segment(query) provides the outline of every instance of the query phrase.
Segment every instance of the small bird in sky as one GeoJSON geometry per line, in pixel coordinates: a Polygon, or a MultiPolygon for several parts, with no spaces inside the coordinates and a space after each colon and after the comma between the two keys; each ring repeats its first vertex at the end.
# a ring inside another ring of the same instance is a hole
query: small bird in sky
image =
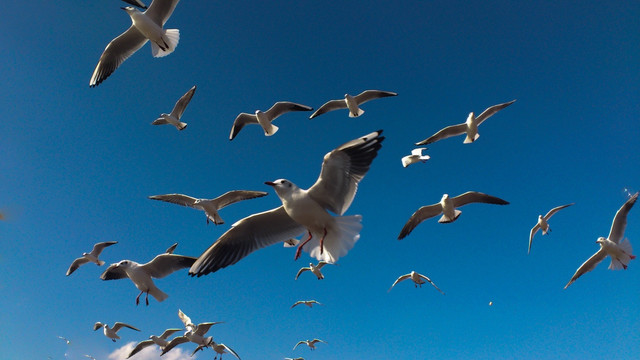
{"type": "Polygon", "coordinates": [[[302,357],[298,357],[296,358],[284,358],[284,360],[306,360],[302,357]]]}
{"type": "Polygon", "coordinates": [[[244,126],[250,124],[259,124],[263,129],[265,136],[273,136],[278,130],[280,128],[272,124],[274,120],[285,113],[295,111],[310,111],[314,109],[308,106],[286,101],[279,102],[276,102],[271,108],[266,111],[256,110],[254,114],[240,113],[235,119],[230,133],[229,140],[233,140],[244,126]]]}
{"type": "Polygon", "coordinates": [[[302,267],[298,272],[295,278],[296,281],[298,278],[303,272],[310,271],[316,276],[318,280],[324,279],[324,275],[321,272],[321,268],[325,265],[330,263],[323,261],[319,261],[317,265],[312,264],[314,263],[309,263],[309,267],[302,267]]]}
{"type": "Polygon", "coordinates": [[[162,113],[159,118],[158,118],[152,122],[152,125],[160,125],[169,124],[175,126],[178,130],[182,130],[187,127],[187,123],[181,122],[181,118],[187,106],[191,100],[196,90],[195,84],[191,89],[186,92],[176,103],[170,114],[162,113]]]}
{"type": "Polygon", "coordinates": [[[426,282],[428,282],[440,292],[444,295],[445,293],[439,288],[427,277],[414,271],[412,271],[409,273],[401,276],[397,279],[395,281],[392,285],[388,290],[389,293],[393,287],[398,283],[407,279],[411,279],[413,281],[416,288],[419,287],[426,282]]]}
{"type": "MultiPolygon", "coordinates": [[[[216,342],[212,340],[208,347],[211,347],[216,353],[215,357],[214,355],[214,360],[218,359],[222,360],[222,355],[226,353],[229,353],[233,355],[239,360],[241,360],[238,354],[232,349],[226,345],[221,343],[216,343],[216,342]]],[[[194,350],[194,352],[190,355],[192,356],[198,351],[203,349],[208,346],[200,345],[194,350]]]]}
{"type": "Polygon", "coordinates": [[[575,203],[570,203],[572,204],[568,204],[556,207],[552,209],[544,216],[540,215],[538,217],[538,221],[535,226],[531,229],[530,234],[528,250],[528,254],[530,252],[532,241],[534,236],[538,230],[542,229],[542,234],[545,235],[552,230],[548,224],[548,220],[558,211],[574,204],[575,203]]]}
{"type": "Polygon", "coordinates": [[[315,344],[320,342],[323,343],[327,344],[328,343],[320,339],[314,338],[316,339],[310,340],[306,340],[300,341],[294,346],[293,350],[295,350],[296,349],[298,345],[304,344],[308,346],[311,350],[315,350],[315,344]]]}
{"type": "Polygon", "coordinates": [[[412,164],[419,162],[423,162],[423,163],[430,159],[430,155],[422,155],[423,151],[428,149],[426,148],[418,148],[413,150],[412,149],[411,155],[404,156],[401,160],[403,167],[407,167],[412,164]]]}
{"type": "Polygon", "coordinates": [[[71,341],[61,336],[56,336],[60,339],[66,342],[67,345],[70,345],[71,343],[71,341]]]}
{"type": "Polygon", "coordinates": [[[182,329],[174,328],[172,329],[166,329],[160,336],[152,335],[146,340],[139,342],[129,354],[127,357],[127,359],[136,354],[145,348],[154,345],[154,344],[159,346],[162,351],[165,348],[169,342],[167,338],[176,332],[180,331],[182,329]]]}
{"type": "Polygon", "coordinates": [[[114,342],[116,342],[116,339],[120,339],[117,333],[120,329],[124,327],[129,328],[133,330],[140,331],[138,328],[132,326],[125,323],[117,322],[110,328],[108,324],[104,324],[100,322],[95,322],[93,330],[95,331],[103,327],[103,332],[105,336],[109,338],[114,342]]]}
{"type": "Polygon", "coordinates": [[[299,305],[303,304],[311,308],[314,305],[312,304],[322,305],[324,305],[323,304],[315,300],[299,300],[301,301],[297,301],[289,308],[293,308],[299,305]]]}
{"type": "Polygon", "coordinates": [[[81,257],[74,260],[66,272],[66,276],[70,275],[82,265],[91,262],[95,263],[96,265],[101,266],[105,264],[105,261],[99,260],[99,256],[105,248],[112,245],[117,244],[117,241],[109,241],[107,242],[102,242],[94,244],[93,249],[88,253],[83,253],[81,257]]]}
{"type": "Polygon", "coordinates": [[[363,114],[364,110],[360,109],[359,106],[371,100],[385,97],[396,96],[398,95],[394,92],[375,90],[366,90],[356,96],[352,96],[348,94],[345,94],[344,99],[331,100],[324,104],[313,113],[309,118],[312,119],[327,112],[340,109],[349,109],[349,117],[357,117],[363,114]]]}
{"type": "Polygon", "coordinates": [[[90,355],[86,355],[86,354],[83,356],[93,360],[96,360],[96,358],[90,355]]]}
{"type": "Polygon", "coordinates": [[[183,343],[192,342],[198,345],[194,353],[202,348],[210,346],[213,344],[213,336],[205,337],[206,334],[213,325],[221,323],[222,322],[209,322],[201,323],[196,326],[189,321],[188,319],[189,326],[185,324],[187,330],[182,336],[178,336],[171,340],[164,348],[161,355],[163,355],[171,350],[176,346],[183,343]]]}

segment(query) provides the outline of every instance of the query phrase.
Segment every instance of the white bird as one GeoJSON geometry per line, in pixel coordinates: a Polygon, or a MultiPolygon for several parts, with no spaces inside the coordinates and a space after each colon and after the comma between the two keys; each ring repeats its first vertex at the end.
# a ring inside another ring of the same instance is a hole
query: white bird
{"type": "Polygon", "coordinates": [[[315,350],[315,344],[319,342],[321,342],[326,344],[328,343],[324,341],[316,338],[312,340],[306,340],[300,341],[294,346],[293,350],[295,350],[299,344],[306,344],[311,350],[315,350]]]}
{"type": "Polygon", "coordinates": [[[160,336],[152,335],[146,340],[139,342],[129,354],[127,357],[127,359],[131,357],[147,347],[154,345],[154,344],[160,347],[161,351],[168,345],[169,341],[166,339],[170,336],[176,332],[181,331],[181,329],[173,328],[175,329],[166,329],[160,336]]]}
{"type": "Polygon", "coordinates": [[[461,212],[455,208],[471,203],[484,203],[502,205],[506,205],[510,203],[499,198],[482,193],[473,191],[470,191],[454,197],[450,198],[448,194],[444,194],[440,202],[435,204],[421,207],[411,216],[400,232],[398,239],[400,240],[409,235],[412,230],[423,221],[427,219],[438,215],[442,213],[444,215],[437,221],[440,223],[449,223],[454,221],[460,216],[461,212]]]}
{"type": "Polygon", "coordinates": [[[205,337],[205,335],[213,325],[220,323],[221,322],[209,322],[207,323],[202,323],[198,324],[195,328],[187,327],[187,331],[181,336],[176,337],[169,342],[164,348],[161,355],[163,355],[171,350],[176,346],[183,343],[192,342],[198,345],[195,351],[200,350],[200,347],[204,348],[213,345],[213,336],[205,337]]]}
{"type": "Polygon", "coordinates": [[[88,253],[83,253],[81,257],[74,260],[66,272],[66,276],[70,275],[82,265],[87,263],[92,262],[99,266],[101,266],[106,263],[98,258],[104,248],[113,245],[117,243],[117,241],[109,241],[107,242],[102,242],[94,244],[93,249],[88,253]]]}
{"type": "Polygon", "coordinates": [[[309,238],[300,244],[296,252],[298,258],[301,250],[313,237],[314,241],[305,250],[318,260],[334,263],[351,249],[359,238],[361,216],[332,216],[326,210],[341,215],[348,209],[354,198],[358,184],[362,180],[381,146],[384,137],[380,136],[381,130],[346,143],[325,155],[320,176],[314,185],[306,190],[301,189],[289,181],[282,179],[266,183],[274,188],[283,203],[283,206],[247,217],[237,222],[200,256],[191,268],[189,274],[201,276],[233,264],[258,249],[287,240],[308,230],[309,238]]]}
{"type": "Polygon", "coordinates": [[[121,0],[123,1],[130,4],[143,9],[147,9],[147,7],[142,1],[138,0],[121,0]]]}
{"type": "Polygon", "coordinates": [[[540,215],[538,216],[538,220],[536,225],[531,229],[530,234],[528,249],[528,253],[530,253],[531,246],[532,240],[534,236],[538,230],[542,229],[543,236],[552,231],[548,224],[548,220],[558,211],[574,204],[575,203],[571,203],[565,205],[559,206],[552,209],[544,216],[540,215]]]}
{"type": "Polygon", "coordinates": [[[114,342],[116,342],[116,339],[120,339],[117,333],[120,329],[124,327],[129,328],[133,330],[140,331],[138,328],[132,326],[125,323],[117,322],[110,328],[108,324],[104,324],[100,322],[95,322],[93,330],[95,331],[103,327],[103,332],[105,336],[109,338],[114,342]]]}
{"type": "Polygon", "coordinates": [[[187,106],[191,100],[196,90],[196,86],[194,86],[184,94],[176,103],[170,114],[162,113],[159,118],[158,118],[152,122],[152,125],[159,125],[170,124],[174,126],[179,130],[183,130],[187,127],[187,123],[181,122],[181,118],[187,106]]]}
{"type": "Polygon", "coordinates": [[[67,345],[70,345],[71,343],[71,341],[61,336],[56,336],[60,339],[66,342],[67,345]]]}
{"type": "Polygon", "coordinates": [[[475,117],[473,112],[469,113],[468,117],[465,123],[449,126],[442,129],[430,137],[415,144],[418,146],[430,144],[436,141],[459,135],[466,134],[466,137],[463,143],[471,143],[478,139],[479,136],[478,131],[478,126],[487,119],[499,111],[515,102],[517,100],[511,100],[513,101],[492,106],[483,111],[478,117],[475,117]]]}
{"type": "Polygon", "coordinates": [[[371,100],[385,97],[396,96],[398,94],[394,92],[375,90],[367,90],[355,96],[345,94],[344,99],[331,100],[324,104],[313,113],[310,117],[311,119],[330,111],[347,108],[349,111],[349,117],[357,117],[363,114],[364,110],[360,109],[359,106],[371,100]]]}
{"type": "Polygon", "coordinates": [[[302,357],[298,357],[296,358],[284,358],[284,360],[306,360],[302,357]]]}
{"type": "Polygon", "coordinates": [[[96,360],[96,358],[90,355],[86,355],[86,354],[83,356],[93,360],[96,360]]]}
{"type": "Polygon", "coordinates": [[[564,288],[565,289],[583,274],[592,270],[603,260],[608,256],[612,257],[609,269],[613,270],[627,269],[629,261],[636,258],[632,253],[632,248],[628,239],[623,239],[624,234],[627,223],[627,216],[630,210],[633,206],[638,198],[638,192],[637,192],[629,198],[616,213],[611,226],[610,232],[607,238],[599,237],[596,241],[600,246],[599,250],[579,267],[571,279],[564,288]]]}
{"type": "Polygon", "coordinates": [[[303,304],[311,308],[314,305],[312,304],[322,305],[324,305],[323,304],[315,300],[299,300],[301,301],[297,301],[289,308],[293,308],[297,306],[298,305],[303,304]]]}
{"type": "Polygon", "coordinates": [[[219,210],[229,205],[241,201],[265,196],[269,193],[260,191],[234,190],[228,192],[213,199],[196,198],[182,194],[170,194],[149,196],[149,199],[158,200],[196,209],[206,212],[207,225],[210,221],[217,225],[225,223],[218,213],[219,210]]]}
{"type": "Polygon", "coordinates": [[[425,162],[430,159],[430,155],[422,155],[422,152],[428,148],[418,148],[413,150],[412,149],[411,155],[405,156],[401,159],[403,167],[405,167],[405,168],[414,163],[421,162],[425,162]]]}
{"type": "MultiPolygon", "coordinates": [[[[219,359],[221,360],[224,353],[229,353],[233,355],[239,360],[240,360],[240,358],[238,354],[232,349],[226,345],[221,343],[219,344],[212,340],[208,347],[210,347],[217,353],[214,357],[214,360],[219,359]]],[[[192,356],[198,351],[203,349],[208,346],[200,345],[193,351],[194,352],[190,355],[192,356]]]]}
{"type": "Polygon", "coordinates": [[[235,119],[230,133],[229,140],[233,140],[244,126],[250,124],[259,124],[263,129],[265,136],[271,136],[277,132],[279,128],[271,123],[284,113],[295,111],[310,111],[314,109],[308,106],[286,101],[280,101],[282,102],[277,102],[268,110],[264,112],[260,110],[256,110],[254,114],[240,113],[235,119]]]}
{"type": "Polygon", "coordinates": [[[302,272],[310,271],[316,276],[318,280],[324,279],[324,275],[321,272],[321,268],[325,265],[330,263],[323,261],[319,261],[317,265],[313,265],[313,263],[309,263],[309,267],[302,267],[298,272],[295,278],[296,281],[302,272]]]}
{"type": "Polygon", "coordinates": [[[411,279],[413,281],[416,288],[421,285],[425,283],[425,279],[428,282],[440,292],[444,295],[445,293],[433,283],[431,279],[424,275],[418,273],[412,270],[410,273],[403,275],[396,279],[392,286],[388,290],[388,292],[398,283],[407,279],[411,279]]]}
{"type": "Polygon", "coordinates": [[[102,54],[90,80],[90,87],[97,86],[108,77],[129,57],[144,45],[150,39],[153,57],[162,57],[172,53],[178,44],[180,35],[178,29],[162,29],[165,23],[173,12],[179,0],[154,0],[146,11],[142,12],[130,6],[121,8],[128,13],[132,21],[132,25],[123,33],[109,43],[102,54]]]}
{"type": "Polygon", "coordinates": [[[152,279],[153,278],[162,278],[180,269],[190,267],[197,258],[179,255],[163,253],[157,256],[148,263],[142,264],[129,260],[121,260],[120,262],[112,264],[104,271],[100,278],[103,280],[111,280],[129,278],[140,292],[136,299],[136,305],[139,305],[139,299],[142,293],[146,293],[145,302],[149,305],[148,297],[150,293],[159,302],[163,301],[169,296],[157,288],[152,279]]]}

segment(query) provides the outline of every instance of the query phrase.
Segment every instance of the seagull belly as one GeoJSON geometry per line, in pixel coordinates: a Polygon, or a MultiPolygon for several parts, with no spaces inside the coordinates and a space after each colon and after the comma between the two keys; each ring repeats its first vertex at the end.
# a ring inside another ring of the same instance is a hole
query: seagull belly
{"type": "Polygon", "coordinates": [[[126,272],[128,276],[134,284],[138,290],[145,292],[149,292],[151,288],[155,288],[154,284],[151,277],[143,271],[139,269],[127,269],[126,272]]]}
{"type": "Polygon", "coordinates": [[[361,115],[364,111],[360,109],[357,102],[351,95],[346,95],[345,100],[346,104],[349,110],[349,116],[352,117],[357,117],[361,115]]]}
{"type": "Polygon", "coordinates": [[[470,113],[468,118],[466,122],[467,127],[466,132],[467,135],[463,143],[470,143],[474,141],[479,137],[477,124],[474,117],[473,113],[470,113]]]}
{"type": "Polygon", "coordinates": [[[131,15],[132,21],[134,26],[148,39],[159,45],[162,49],[166,47],[166,43],[163,39],[164,32],[163,28],[158,25],[144,13],[136,12],[131,15]]]}

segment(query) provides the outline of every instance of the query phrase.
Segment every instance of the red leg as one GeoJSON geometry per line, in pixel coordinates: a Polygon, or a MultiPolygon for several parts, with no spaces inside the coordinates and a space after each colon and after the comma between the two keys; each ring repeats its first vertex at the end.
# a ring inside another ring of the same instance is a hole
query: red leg
{"type": "Polygon", "coordinates": [[[307,243],[312,239],[312,235],[310,231],[308,231],[308,233],[309,237],[303,242],[298,246],[294,259],[295,260],[296,260],[300,257],[303,246],[307,243]]]}
{"type": "Polygon", "coordinates": [[[326,238],[327,232],[326,228],[324,228],[324,233],[321,239],[320,240],[320,248],[321,248],[320,253],[322,256],[323,252],[323,243],[325,236],[326,238]]]}

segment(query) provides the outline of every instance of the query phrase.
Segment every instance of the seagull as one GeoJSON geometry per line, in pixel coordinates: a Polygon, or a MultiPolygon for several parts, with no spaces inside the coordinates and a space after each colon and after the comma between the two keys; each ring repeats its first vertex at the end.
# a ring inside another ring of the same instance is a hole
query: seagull
{"type": "Polygon", "coordinates": [[[542,229],[543,235],[545,235],[552,230],[551,229],[548,224],[548,220],[558,211],[574,204],[575,203],[572,203],[560,206],[551,209],[544,217],[541,215],[539,215],[537,224],[531,229],[529,241],[528,252],[529,254],[531,248],[532,240],[534,236],[538,230],[542,229]]]}
{"type": "Polygon", "coordinates": [[[289,308],[293,308],[297,306],[298,305],[303,304],[311,308],[314,305],[312,304],[322,305],[324,305],[323,304],[315,300],[299,300],[301,301],[297,301],[289,308]]]}
{"type": "Polygon", "coordinates": [[[213,199],[205,199],[195,198],[187,195],[179,194],[170,194],[149,196],[149,199],[164,201],[204,211],[207,219],[207,224],[211,221],[217,225],[224,223],[223,219],[219,216],[218,211],[226,206],[241,201],[265,196],[269,193],[260,191],[237,190],[233,190],[213,199]]]}
{"type": "Polygon", "coordinates": [[[309,118],[312,119],[327,112],[335,110],[349,108],[349,117],[357,117],[363,114],[364,110],[360,109],[359,106],[371,100],[385,97],[396,96],[398,94],[394,92],[375,90],[367,90],[354,97],[348,94],[344,94],[344,99],[330,100],[315,111],[309,118]]]}
{"type": "Polygon", "coordinates": [[[296,358],[284,358],[284,360],[306,360],[302,357],[298,357],[296,358]]]}
{"type": "MultiPolygon", "coordinates": [[[[229,353],[233,355],[239,360],[240,360],[240,358],[236,352],[232,349],[226,345],[221,343],[219,344],[212,340],[208,347],[210,347],[217,353],[215,357],[214,355],[214,360],[219,359],[221,360],[224,353],[229,353]]],[[[192,356],[198,351],[203,349],[208,346],[200,345],[194,350],[194,352],[190,355],[192,356]]]]}
{"type": "Polygon", "coordinates": [[[104,324],[100,322],[95,322],[93,330],[95,331],[101,328],[103,328],[104,335],[109,338],[114,342],[116,342],[116,340],[121,338],[116,334],[120,329],[124,327],[129,328],[133,330],[140,331],[138,328],[132,326],[125,323],[116,322],[112,328],[107,324],[104,324]]]}
{"type": "Polygon", "coordinates": [[[206,333],[211,326],[218,324],[225,323],[223,322],[211,322],[201,323],[197,325],[194,324],[190,318],[179,309],[178,314],[178,315],[180,319],[183,323],[187,331],[191,331],[193,332],[200,328],[202,332],[206,326],[207,329],[202,334],[206,333]]]}
{"type": "Polygon", "coordinates": [[[147,9],[147,7],[142,1],[138,0],[121,0],[123,1],[130,4],[143,9],[147,9]]]}
{"type": "Polygon", "coordinates": [[[202,323],[198,324],[195,328],[191,327],[187,327],[187,331],[181,336],[176,337],[169,342],[164,348],[161,355],[163,355],[171,350],[176,346],[183,343],[192,342],[197,344],[198,346],[194,352],[194,353],[202,347],[202,348],[210,346],[213,344],[213,336],[205,337],[204,336],[212,326],[222,322],[209,322],[207,323],[202,323]]]}
{"type": "Polygon", "coordinates": [[[83,253],[81,257],[74,260],[66,272],[66,276],[70,275],[82,265],[89,262],[92,262],[99,266],[105,265],[105,262],[98,259],[99,255],[100,255],[104,248],[113,245],[117,243],[117,241],[110,241],[108,242],[104,242],[96,243],[93,247],[92,251],[88,253],[83,253]]]}
{"type": "Polygon", "coordinates": [[[190,267],[197,258],[179,255],[163,253],[157,256],[148,263],[142,264],[129,260],[122,260],[109,266],[100,277],[103,280],[112,280],[125,278],[129,278],[140,291],[140,293],[136,298],[136,305],[139,305],[139,299],[142,293],[146,293],[146,305],[149,305],[148,297],[150,293],[159,302],[163,301],[169,296],[160,290],[153,282],[152,278],[162,278],[180,269],[190,267]]]}
{"type": "Polygon", "coordinates": [[[564,288],[565,289],[583,274],[592,270],[603,260],[608,256],[612,257],[609,269],[613,270],[627,269],[629,261],[636,258],[632,253],[632,248],[628,239],[623,239],[624,234],[627,223],[627,216],[630,210],[633,206],[638,198],[638,192],[637,192],[629,198],[616,213],[611,226],[610,232],[607,238],[599,237],[596,241],[600,246],[599,250],[579,267],[571,279],[564,288]]]}
{"type": "Polygon", "coordinates": [[[145,348],[155,344],[159,346],[161,350],[165,348],[169,342],[167,338],[176,332],[181,331],[181,329],[174,328],[172,329],[166,329],[160,336],[152,335],[148,338],[150,339],[139,342],[129,354],[127,357],[127,359],[131,357],[139,352],[145,348]]]}
{"type": "Polygon", "coordinates": [[[308,106],[286,101],[280,101],[282,102],[277,102],[268,110],[264,112],[257,109],[254,114],[240,113],[235,119],[230,133],[229,140],[233,140],[244,126],[248,124],[258,124],[263,128],[265,136],[271,136],[277,132],[279,128],[271,123],[280,116],[285,113],[293,111],[310,111],[314,109],[308,106]]]}
{"type": "Polygon", "coordinates": [[[309,267],[304,267],[300,269],[299,270],[295,278],[296,281],[302,272],[310,271],[314,274],[315,274],[318,280],[324,279],[324,275],[321,272],[321,268],[325,265],[330,263],[323,261],[319,261],[317,265],[313,265],[313,263],[309,263],[309,267]]]}
{"type": "Polygon", "coordinates": [[[422,152],[428,148],[418,148],[413,150],[412,149],[411,155],[405,156],[401,159],[403,167],[405,167],[405,168],[414,163],[421,162],[425,162],[430,159],[430,155],[422,155],[422,152]]]}
{"type": "Polygon", "coordinates": [[[153,57],[163,57],[173,52],[179,41],[179,30],[162,28],[173,12],[179,0],[154,0],[146,11],[142,12],[130,6],[121,8],[128,13],[132,21],[132,25],[123,33],[111,41],[106,47],[99,60],[90,80],[90,88],[98,85],[108,77],[129,57],[144,45],[150,39],[153,57]]]}
{"type": "Polygon", "coordinates": [[[315,348],[315,344],[319,342],[321,342],[327,344],[325,341],[315,338],[316,339],[310,340],[299,341],[294,347],[293,350],[295,350],[297,346],[301,344],[305,344],[312,350],[316,349],[315,348]]]}
{"type": "Polygon", "coordinates": [[[162,113],[159,118],[158,118],[152,122],[152,125],[159,125],[170,124],[174,126],[179,130],[183,130],[187,127],[187,123],[181,122],[180,120],[184,111],[191,100],[196,90],[196,86],[193,86],[190,90],[181,97],[176,103],[170,114],[162,113]]]}
{"type": "Polygon", "coordinates": [[[463,143],[471,143],[478,139],[479,135],[477,129],[479,125],[494,114],[515,102],[517,100],[512,100],[512,101],[492,106],[488,108],[477,117],[475,117],[473,112],[469,113],[468,117],[465,123],[449,126],[442,129],[430,137],[417,143],[416,146],[427,145],[446,138],[459,135],[466,134],[466,137],[463,143]]]}
{"type": "Polygon", "coordinates": [[[94,357],[90,355],[86,355],[86,354],[83,356],[93,360],[96,360],[95,357],[94,357]]]}
{"type": "Polygon", "coordinates": [[[71,341],[61,336],[56,336],[60,339],[66,342],[67,345],[70,345],[71,343],[71,341]]]}
{"type": "Polygon", "coordinates": [[[440,292],[444,295],[445,293],[439,288],[427,277],[414,271],[412,271],[409,273],[401,276],[397,279],[395,281],[389,289],[388,292],[390,292],[393,287],[398,283],[407,279],[411,279],[414,283],[415,288],[420,287],[425,283],[425,279],[428,282],[440,292]]]}
{"type": "Polygon", "coordinates": [[[188,274],[202,276],[233,264],[258,249],[287,240],[303,233],[306,229],[310,237],[300,244],[296,252],[296,259],[300,254],[301,248],[311,240],[312,234],[316,234],[315,241],[305,249],[318,260],[334,263],[351,249],[359,238],[361,216],[332,216],[326,210],[342,215],[349,207],[355,195],[358,184],[366,174],[384,139],[381,135],[381,131],[376,131],[365,136],[348,142],[325,155],[320,176],[314,185],[306,190],[301,189],[289,181],[284,179],[266,183],[274,188],[283,203],[280,207],[252,215],[238,221],[201,255],[191,268],[188,274]]]}
{"type": "Polygon", "coordinates": [[[444,194],[440,202],[435,204],[421,207],[412,215],[402,229],[398,237],[399,240],[409,235],[412,230],[423,221],[427,219],[443,213],[443,216],[437,221],[440,223],[449,223],[454,221],[460,216],[461,212],[455,208],[471,203],[485,203],[501,205],[506,205],[510,202],[482,193],[473,191],[469,191],[458,196],[450,198],[448,194],[444,194]]]}

